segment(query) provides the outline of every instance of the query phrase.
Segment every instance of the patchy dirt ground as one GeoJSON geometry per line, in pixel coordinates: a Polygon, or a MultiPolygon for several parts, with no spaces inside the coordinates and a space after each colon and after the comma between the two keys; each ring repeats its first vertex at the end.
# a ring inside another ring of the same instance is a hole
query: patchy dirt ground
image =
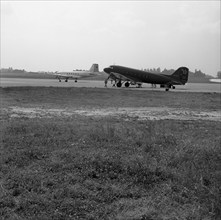
{"type": "Polygon", "coordinates": [[[135,120],[133,119],[142,120],[164,120],[168,119],[177,120],[204,120],[217,121],[221,121],[221,111],[199,111],[187,109],[172,108],[164,107],[140,107],[108,108],[83,108],[75,109],[71,108],[59,109],[49,108],[51,109],[41,108],[29,108],[13,106],[14,107],[5,108],[1,110],[3,110],[3,114],[7,114],[10,118],[17,117],[39,118],[48,117],[68,117],[80,115],[82,116],[99,118],[100,117],[109,117],[120,118],[124,120],[135,120]]]}

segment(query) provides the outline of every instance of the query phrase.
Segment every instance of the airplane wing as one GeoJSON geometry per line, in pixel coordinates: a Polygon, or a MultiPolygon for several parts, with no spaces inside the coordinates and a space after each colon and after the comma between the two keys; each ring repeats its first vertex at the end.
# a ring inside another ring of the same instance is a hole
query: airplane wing
{"type": "Polygon", "coordinates": [[[116,80],[129,81],[136,84],[137,83],[142,83],[139,81],[140,80],[132,77],[124,77],[126,76],[119,74],[121,73],[112,72],[109,74],[109,78],[110,78],[114,80],[116,80]]]}

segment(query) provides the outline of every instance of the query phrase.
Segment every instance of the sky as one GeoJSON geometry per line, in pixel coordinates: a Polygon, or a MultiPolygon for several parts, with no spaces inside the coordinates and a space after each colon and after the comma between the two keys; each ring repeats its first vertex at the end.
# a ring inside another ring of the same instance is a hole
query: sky
{"type": "Polygon", "coordinates": [[[197,69],[209,75],[216,76],[217,72],[221,70],[220,43],[220,1],[207,0],[203,1],[101,1],[8,1],[1,1],[1,68],[25,69],[27,71],[71,71],[75,69],[89,69],[93,63],[98,63],[100,71],[112,64],[141,69],[147,68],[176,69],[181,66],[186,66],[193,72],[197,69]]]}

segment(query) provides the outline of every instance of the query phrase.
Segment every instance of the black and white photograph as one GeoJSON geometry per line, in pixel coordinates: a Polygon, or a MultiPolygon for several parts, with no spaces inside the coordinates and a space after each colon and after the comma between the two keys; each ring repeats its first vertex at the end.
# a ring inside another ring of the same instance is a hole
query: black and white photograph
{"type": "Polygon", "coordinates": [[[142,0],[138,1],[66,0],[1,0],[0,51],[0,184],[0,219],[7,220],[221,220],[221,0],[142,0]]]}

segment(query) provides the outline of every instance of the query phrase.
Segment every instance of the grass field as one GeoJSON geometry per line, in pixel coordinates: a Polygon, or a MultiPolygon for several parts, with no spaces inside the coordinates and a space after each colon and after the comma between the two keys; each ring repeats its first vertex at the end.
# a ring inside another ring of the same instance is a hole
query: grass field
{"type": "Polygon", "coordinates": [[[1,98],[1,114],[0,173],[0,213],[1,219],[115,219],[141,219],[153,220],[174,219],[221,219],[221,122],[206,120],[143,120],[114,118],[110,116],[100,117],[77,115],[54,117],[30,117],[23,115],[14,117],[8,110],[13,107],[50,109],[78,109],[142,107],[163,107],[195,110],[199,111],[221,111],[220,94],[214,93],[168,93],[157,91],[152,91],[109,89],[75,88],[0,88],[1,98]]]}

